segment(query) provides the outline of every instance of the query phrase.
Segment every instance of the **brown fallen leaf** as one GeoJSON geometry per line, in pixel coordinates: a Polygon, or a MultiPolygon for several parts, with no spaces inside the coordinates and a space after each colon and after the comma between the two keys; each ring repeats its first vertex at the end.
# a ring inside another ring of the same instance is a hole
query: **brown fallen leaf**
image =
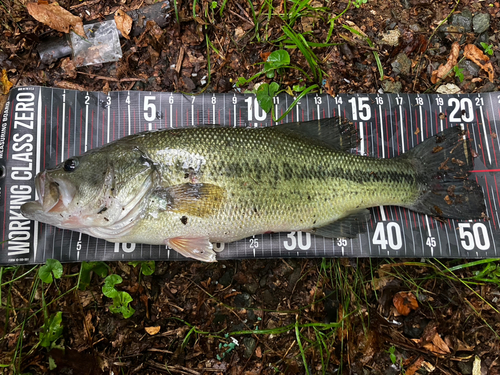
{"type": "Polygon", "coordinates": [[[130,39],[129,34],[131,30],[133,21],[131,17],[122,10],[118,9],[115,14],[114,18],[117,28],[126,39],[130,39]]]}
{"type": "Polygon", "coordinates": [[[394,295],[393,299],[393,303],[397,310],[401,315],[406,316],[413,310],[419,309],[418,303],[416,297],[410,292],[399,292],[394,295]]]}
{"type": "Polygon", "coordinates": [[[82,19],[79,17],[74,15],[60,6],[57,2],[49,4],[28,3],[27,8],[30,15],[38,21],[48,26],[53,29],[61,32],[68,33],[71,29],[80,36],[85,37],[82,19]]]}
{"type": "Polygon", "coordinates": [[[460,47],[458,42],[454,42],[452,45],[450,54],[446,63],[441,65],[440,65],[438,69],[432,72],[431,82],[434,84],[440,79],[444,78],[453,68],[457,64],[459,55],[459,51],[460,47]]]}
{"type": "Polygon", "coordinates": [[[13,85],[9,80],[8,78],[6,69],[2,69],[1,82],[1,83],[3,87],[3,94],[8,94],[13,85]]]}
{"type": "Polygon", "coordinates": [[[482,52],[476,45],[472,44],[467,44],[464,49],[464,57],[472,61],[481,67],[488,75],[490,82],[493,82],[494,78],[494,70],[492,65],[489,61],[489,57],[482,52]]]}
{"type": "Polygon", "coordinates": [[[65,75],[66,76],[70,78],[76,78],[77,74],[75,64],[74,62],[70,57],[63,59],[61,63],[61,67],[64,71],[65,75]]]}
{"type": "Polygon", "coordinates": [[[65,80],[61,80],[59,81],[55,81],[54,84],[56,87],[71,90],[86,91],[86,88],[81,85],[71,82],[65,80]]]}
{"type": "Polygon", "coordinates": [[[145,331],[150,335],[152,336],[155,335],[159,333],[161,329],[161,326],[153,326],[151,327],[145,327],[145,331]]]}

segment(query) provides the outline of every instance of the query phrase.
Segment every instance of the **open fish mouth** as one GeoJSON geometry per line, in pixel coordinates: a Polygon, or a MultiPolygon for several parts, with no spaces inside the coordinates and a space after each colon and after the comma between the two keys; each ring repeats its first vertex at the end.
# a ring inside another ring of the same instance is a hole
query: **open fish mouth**
{"type": "Polygon", "coordinates": [[[23,212],[34,214],[35,212],[52,213],[56,213],[64,211],[72,201],[75,195],[76,190],[73,185],[61,179],[54,179],[47,175],[46,170],[38,175],[35,180],[35,187],[38,197],[38,201],[29,202],[28,206],[23,206],[23,212]]]}

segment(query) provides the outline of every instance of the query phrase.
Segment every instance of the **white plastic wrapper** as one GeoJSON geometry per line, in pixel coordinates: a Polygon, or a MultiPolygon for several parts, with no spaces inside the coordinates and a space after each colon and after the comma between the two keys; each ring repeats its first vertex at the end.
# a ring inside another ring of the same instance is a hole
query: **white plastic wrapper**
{"type": "Polygon", "coordinates": [[[87,39],[80,36],[73,32],[69,34],[73,52],[73,59],[77,67],[116,61],[122,57],[122,52],[119,38],[119,34],[114,20],[109,20],[92,24],[84,25],[84,29],[87,39]]]}

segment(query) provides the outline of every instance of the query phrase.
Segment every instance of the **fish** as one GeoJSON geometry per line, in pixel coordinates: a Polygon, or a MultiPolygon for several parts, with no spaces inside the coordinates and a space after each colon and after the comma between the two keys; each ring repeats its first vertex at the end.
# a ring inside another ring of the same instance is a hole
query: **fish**
{"type": "Polygon", "coordinates": [[[384,205],[399,206],[440,219],[482,219],[486,212],[483,191],[476,181],[468,178],[473,167],[473,155],[469,138],[460,127],[451,127],[429,138],[400,156],[389,158],[376,158],[353,153],[359,141],[354,124],[340,116],[325,119],[260,128],[205,125],[193,128],[155,130],[130,135],[66,160],[37,174],[35,184],[38,200],[25,203],[20,209],[26,218],[114,242],[137,243],[168,246],[186,257],[207,262],[217,261],[212,243],[228,243],[257,234],[279,232],[302,231],[329,238],[353,238],[364,231],[370,216],[369,208],[384,205]]]}

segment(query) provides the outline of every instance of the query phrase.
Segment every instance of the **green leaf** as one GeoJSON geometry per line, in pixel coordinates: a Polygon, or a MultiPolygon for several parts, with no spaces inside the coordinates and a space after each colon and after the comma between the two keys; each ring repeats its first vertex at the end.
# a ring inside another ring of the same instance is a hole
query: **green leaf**
{"type": "Polygon", "coordinates": [[[49,370],[53,371],[54,370],[57,368],[57,365],[54,360],[50,355],[49,357],[49,370]]]}
{"type": "Polygon", "coordinates": [[[276,69],[290,64],[290,57],[289,53],[285,50],[276,50],[278,51],[273,51],[268,57],[266,62],[271,68],[276,69]]]}
{"type": "Polygon", "coordinates": [[[143,275],[147,276],[152,275],[155,271],[155,261],[146,261],[142,263],[141,271],[143,275]]]}
{"type": "Polygon", "coordinates": [[[306,85],[301,86],[300,84],[296,84],[298,85],[293,85],[293,87],[292,87],[295,92],[302,92],[306,87],[306,85]]]}
{"type": "Polygon", "coordinates": [[[104,295],[109,298],[114,298],[120,293],[116,290],[114,286],[121,283],[123,280],[119,275],[113,274],[107,277],[103,286],[102,289],[104,295]]]}
{"type": "Polygon", "coordinates": [[[40,267],[39,272],[39,276],[42,281],[46,283],[52,283],[54,276],[56,279],[60,279],[63,273],[63,267],[61,263],[57,260],[53,259],[47,259],[46,264],[40,267]]]}
{"type": "Polygon", "coordinates": [[[62,319],[62,313],[60,311],[50,317],[41,328],[40,335],[40,344],[42,347],[49,348],[62,334],[63,330],[63,326],[61,325],[62,319]]]}
{"type": "Polygon", "coordinates": [[[104,262],[82,262],[80,273],[80,279],[78,287],[80,290],[84,290],[90,285],[91,279],[91,272],[95,272],[97,274],[101,277],[106,277],[108,273],[108,268],[104,262]]]}
{"type": "Polygon", "coordinates": [[[239,88],[240,87],[247,84],[249,81],[247,80],[243,77],[239,77],[236,84],[239,88]]]}
{"type": "Polygon", "coordinates": [[[129,305],[134,299],[126,292],[121,291],[117,293],[117,296],[113,300],[113,304],[110,308],[110,311],[114,313],[121,313],[126,319],[132,316],[136,311],[129,305]]]}
{"type": "Polygon", "coordinates": [[[271,110],[273,103],[273,98],[276,93],[279,89],[279,85],[275,82],[271,83],[271,85],[264,83],[259,86],[256,92],[256,96],[260,107],[267,113],[271,110]]]}

